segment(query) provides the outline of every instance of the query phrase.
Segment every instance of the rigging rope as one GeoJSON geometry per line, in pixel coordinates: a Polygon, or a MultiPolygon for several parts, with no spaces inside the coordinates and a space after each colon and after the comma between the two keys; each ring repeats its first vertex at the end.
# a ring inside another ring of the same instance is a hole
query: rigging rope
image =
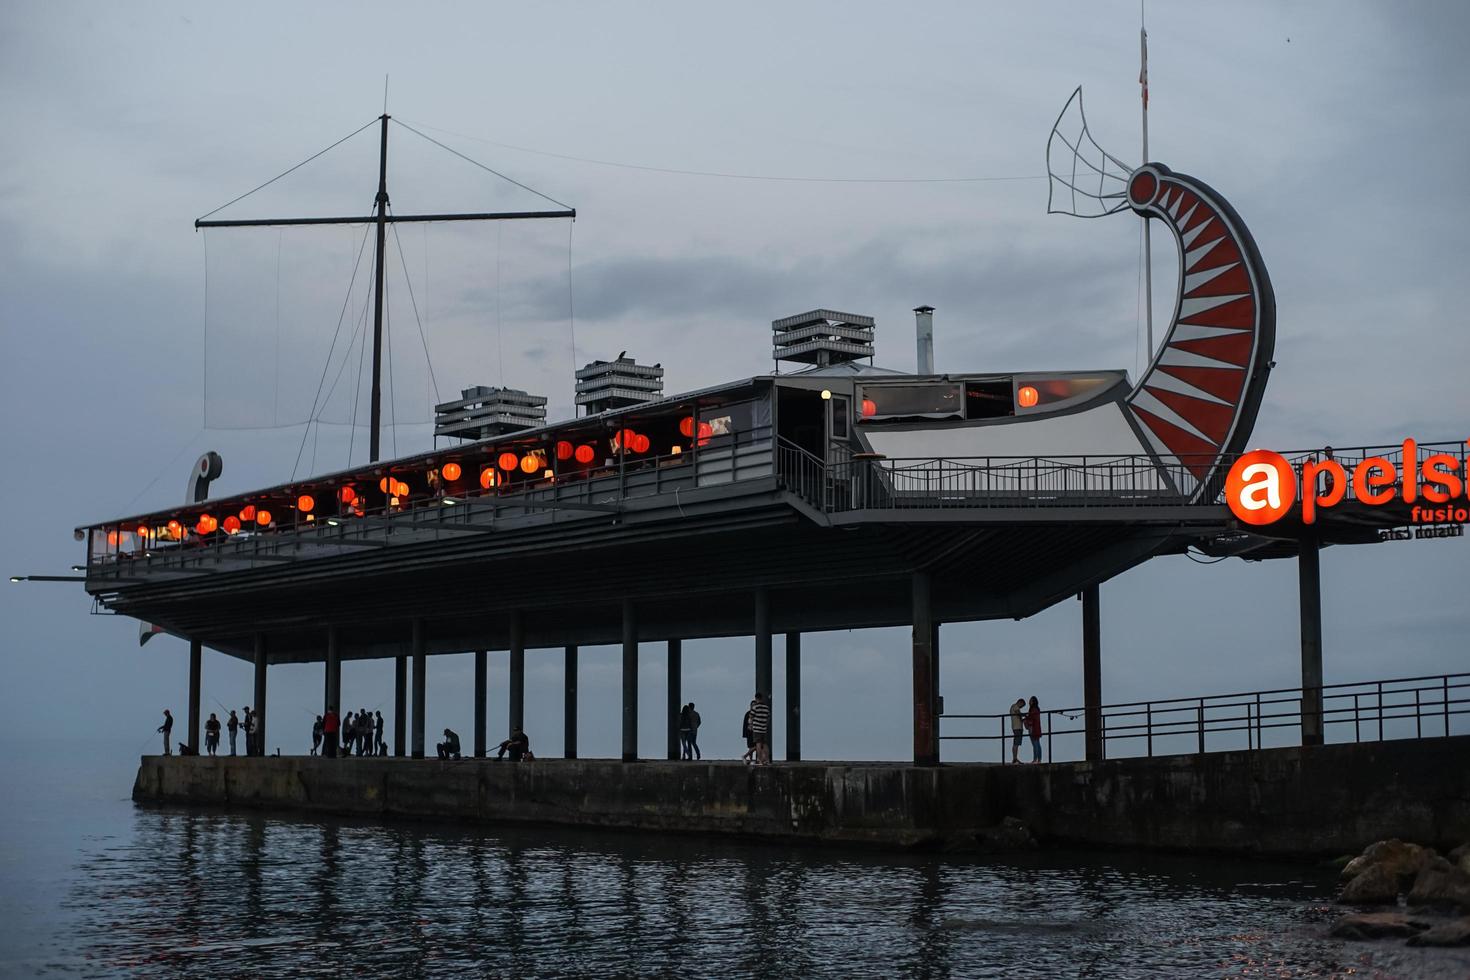
{"type": "MultiPolygon", "coordinates": [[[[410,280],[405,258],[396,224],[391,225],[398,250],[412,306],[425,355],[436,401],[440,400],[439,393],[430,355],[414,292],[410,280]]],[[[393,213],[390,206],[389,213],[393,213]]]]}
{"type": "MultiPolygon", "coordinates": [[[[348,289],[339,317],[328,354],[309,415],[314,416],[318,414],[318,403],[341,328],[360,266],[360,262],[372,226],[366,226],[354,266],[348,289]]],[[[310,431],[309,427],[304,434],[293,466],[291,478],[294,479],[306,442],[306,438],[310,431]]]]}
{"type": "Polygon", "coordinates": [[[377,117],[318,152],[267,181],[196,219],[202,221],[261,190],[325,154],[363,131],[379,121],[377,117]]]}
{"type": "MultiPolygon", "coordinates": [[[[499,142],[426,124],[418,123],[426,129],[515,151],[552,158],[615,168],[675,175],[744,180],[787,182],[928,184],[933,183],[975,183],[1047,180],[1047,175],[1018,175],[955,177],[837,177],[769,175],[697,170],[635,164],[584,157],[541,150],[499,142]]],[[[408,128],[399,118],[393,120],[408,128]]]]}
{"type": "MultiPolygon", "coordinates": [[[[366,337],[359,346],[359,359],[358,370],[354,390],[353,410],[351,420],[353,426],[350,432],[347,461],[347,467],[351,466],[352,453],[355,446],[355,435],[361,395],[363,366],[366,347],[366,337]]],[[[365,297],[363,317],[364,323],[366,318],[366,299],[365,297]]]]}
{"type": "Polygon", "coordinates": [[[456,150],[397,119],[391,120],[413,133],[460,158],[549,202],[568,210],[574,210],[572,206],[555,199],[520,182],[456,150]]]}
{"type": "MultiPolygon", "coordinates": [[[[388,398],[388,406],[391,417],[396,421],[396,389],[394,383],[394,378],[391,336],[391,306],[388,299],[389,289],[389,282],[385,277],[383,285],[384,308],[383,319],[383,331],[387,354],[389,387],[388,398]]],[[[390,431],[392,438],[392,452],[395,458],[398,454],[396,444],[396,426],[390,425],[390,431]]]]}
{"type": "Polygon", "coordinates": [[[208,405],[208,350],[209,328],[209,260],[207,243],[208,233],[205,229],[202,236],[204,267],[203,328],[203,372],[201,388],[202,405],[201,420],[202,427],[207,427],[208,423],[207,409],[208,405]]]}
{"type": "MultiPolygon", "coordinates": [[[[568,223],[567,273],[569,324],[573,378],[575,378],[577,367],[575,335],[574,298],[573,289],[572,236],[575,225],[575,220],[568,223]]],[[[573,408],[573,416],[575,416],[575,395],[574,391],[573,408]]]]}
{"type": "Polygon", "coordinates": [[[501,288],[502,264],[502,236],[503,224],[497,221],[496,226],[497,236],[496,247],[496,317],[497,361],[500,387],[504,388],[503,336],[502,325],[501,288]]]}

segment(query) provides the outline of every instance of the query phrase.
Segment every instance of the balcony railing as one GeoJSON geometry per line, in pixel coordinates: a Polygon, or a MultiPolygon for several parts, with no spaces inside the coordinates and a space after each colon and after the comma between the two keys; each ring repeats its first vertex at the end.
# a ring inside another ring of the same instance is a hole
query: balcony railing
{"type": "MultiPolygon", "coordinates": [[[[1098,711],[1105,758],[1187,754],[1299,744],[1304,716],[1309,720],[1317,715],[1316,699],[1297,687],[1230,694],[1101,705],[1098,711]]],[[[1470,672],[1331,685],[1321,687],[1321,729],[1327,742],[1355,742],[1448,736],[1457,731],[1457,719],[1470,714],[1470,672]]],[[[941,739],[955,743],[994,743],[997,748],[981,753],[1008,762],[1013,739],[1009,713],[977,715],[947,713],[941,717],[941,739]]],[[[1086,732],[1084,707],[1043,710],[1046,762],[1082,758],[1086,732]]],[[[1023,744],[1021,758],[1029,759],[1029,746],[1023,744]]],[[[1470,724],[1459,724],[1458,731],[1470,731],[1470,724]]]]}

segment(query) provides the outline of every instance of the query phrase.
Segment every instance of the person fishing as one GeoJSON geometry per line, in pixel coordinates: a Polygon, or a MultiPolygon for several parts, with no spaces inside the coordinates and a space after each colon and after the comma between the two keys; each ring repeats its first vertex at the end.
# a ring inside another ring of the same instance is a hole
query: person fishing
{"type": "Polygon", "coordinates": [[[229,754],[234,757],[237,753],[237,734],[240,727],[240,721],[235,711],[231,708],[226,725],[228,731],[230,751],[229,754]]]}
{"type": "Polygon", "coordinates": [[[324,745],[323,752],[326,757],[336,758],[338,754],[338,738],[341,723],[336,711],[335,705],[329,705],[322,719],[324,745]]]}
{"type": "Polygon", "coordinates": [[[459,735],[447,727],[443,732],[444,740],[436,745],[438,756],[440,760],[461,760],[461,745],[459,735]]]}
{"type": "Polygon", "coordinates": [[[497,759],[503,759],[508,751],[511,762],[518,762],[525,758],[530,758],[529,740],[527,735],[519,728],[515,728],[508,739],[499,744],[498,748],[497,759]]]}
{"type": "Polygon", "coordinates": [[[168,709],[164,709],[164,722],[158,727],[157,731],[163,735],[163,754],[166,756],[171,755],[170,739],[173,722],[173,717],[168,709]]]}

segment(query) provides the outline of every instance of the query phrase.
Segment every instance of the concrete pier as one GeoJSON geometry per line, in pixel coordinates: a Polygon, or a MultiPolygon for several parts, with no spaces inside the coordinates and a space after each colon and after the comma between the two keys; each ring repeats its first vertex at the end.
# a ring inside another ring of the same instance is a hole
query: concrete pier
{"type": "Polygon", "coordinates": [[[287,757],[144,757],[132,795],[137,802],[489,823],[557,825],[730,835],[803,843],[839,842],[909,847],[960,844],[1007,817],[1019,817],[1044,844],[1172,849],[1296,857],[1353,853],[1374,840],[1395,836],[1438,846],[1454,846],[1470,838],[1470,736],[1031,766],[808,763],[752,768],[736,763],[542,759],[520,762],[287,757]]]}

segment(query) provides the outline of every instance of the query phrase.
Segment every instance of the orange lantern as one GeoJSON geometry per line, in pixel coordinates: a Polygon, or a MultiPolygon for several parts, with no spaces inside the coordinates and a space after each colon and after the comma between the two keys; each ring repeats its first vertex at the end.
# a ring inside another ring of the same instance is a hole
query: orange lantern
{"type": "Polygon", "coordinates": [[[167,527],[170,535],[177,537],[180,533],[183,527],[177,519],[172,519],[168,522],[167,527]]]}
{"type": "Polygon", "coordinates": [[[512,452],[502,452],[498,459],[498,464],[501,469],[508,472],[515,470],[519,462],[517,455],[512,452]]]}
{"type": "Polygon", "coordinates": [[[344,486],[338,490],[338,499],[344,505],[352,505],[357,498],[356,492],[352,486],[344,486]]]}
{"type": "Polygon", "coordinates": [[[861,403],[861,413],[864,418],[871,417],[875,415],[877,411],[876,403],[872,399],[864,398],[861,403]]]}
{"type": "Polygon", "coordinates": [[[441,472],[444,480],[451,482],[458,481],[462,474],[461,466],[457,463],[451,462],[445,464],[442,468],[441,472]]]}
{"type": "Polygon", "coordinates": [[[563,440],[556,443],[556,455],[558,460],[565,461],[573,458],[574,449],[573,445],[568,441],[563,440]]]}
{"type": "Polygon", "coordinates": [[[650,439],[647,435],[641,434],[635,434],[632,445],[635,452],[640,453],[644,453],[648,451],[651,444],[650,439]]]}
{"type": "Polygon", "coordinates": [[[255,518],[257,524],[262,527],[266,527],[272,523],[272,514],[267,510],[261,509],[257,511],[255,518]]]}
{"type": "Polygon", "coordinates": [[[1036,406],[1039,400],[1039,394],[1037,389],[1033,386],[1028,385],[1020,388],[1017,393],[1017,401],[1020,407],[1025,408],[1030,408],[1036,406]]]}
{"type": "Polygon", "coordinates": [[[498,483],[498,475],[495,469],[487,467],[481,471],[479,482],[483,489],[491,489],[498,483]]]}
{"type": "Polygon", "coordinates": [[[120,536],[119,532],[114,530],[107,533],[107,544],[111,547],[117,547],[120,540],[120,536]]]}
{"type": "Polygon", "coordinates": [[[542,461],[538,453],[529,453],[520,460],[520,467],[522,471],[527,474],[534,474],[537,470],[541,468],[542,461]]]}
{"type": "Polygon", "coordinates": [[[380,491],[385,494],[391,493],[390,478],[385,476],[379,480],[380,491]]]}
{"type": "Polygon", "coordinates": [[[137,533],[140,539],[145,539],[149,536],[150,530],[147,525],[139,525],[137,529],[137,533]]]}
{"type": "Polygon", "coordinates": [[[708,443],[713,433],[712,425],[707,422],[699,422],[697,430],[698,434],[698,444],[702,446],[708,443]]]}
{"type": "Polygon", "coordinates": [[[695,430],[695,420],[693,416],[682,418],[679,425],[679,430],[682,435],[687,438],[692,437],[695,430]]]}
{"type": "Polygon", "coordinates": [[[297,508],[301,513],[309,513],[314,509],[315,501],[311,495],[304,494],[298,497],[297,508]]]}
{"type": "Polygon", "coordinates": [[[410,494],[410,489],[407,483],[402,481],[396,481],[393,486],[393,495],[400,497],[406,497],[410,494]]]}
{"type": "Polygon", "coordinates": [[[576,448],[575,453],[575,459],[577,463],[585,465],[591,463],[595,456],[595,451],[591,445],[584,444],[576,448]]]}
{"type": "Polygon", "coordinates": [[[218,528],[218,520],[208,513],[200,516],[195,529],[201,535],[212,533],[218,528]]]}
{"type": "Polygon", "coordinates": [[[256,519],[256,507],[252,504],[247,504],[239,513],[239,518],[241,522],[247,523],[256,519]]]}
{"type": "Polygon", "coordinates": [[[223,520],[222,525],[225,531],[229,534],[236,534],[241,528],[241,521],[236,515],[229,515],[223,520]]]}

